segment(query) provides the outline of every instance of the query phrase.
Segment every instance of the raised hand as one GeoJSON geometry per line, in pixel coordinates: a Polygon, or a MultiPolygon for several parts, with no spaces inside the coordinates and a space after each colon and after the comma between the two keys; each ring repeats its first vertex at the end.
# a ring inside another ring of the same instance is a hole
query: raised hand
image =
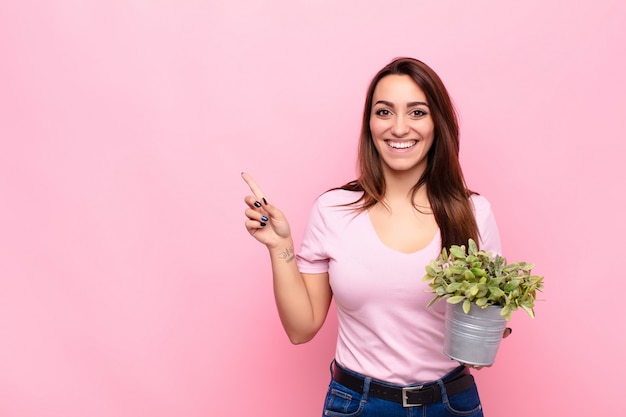
{"type": "Polygon", "coordinates": [[[287,220],[283,213],[269,202],[263,192],[250,175],[244,172],[242,175],[243,180],[247,183],[253,195],[246,196],[244,200],[248,207],[245,211],[246,218],[245,227],[252,236],[269,248],[273,248],[278,247],[283,241],[291,239],[290,228],[287,220]]]}

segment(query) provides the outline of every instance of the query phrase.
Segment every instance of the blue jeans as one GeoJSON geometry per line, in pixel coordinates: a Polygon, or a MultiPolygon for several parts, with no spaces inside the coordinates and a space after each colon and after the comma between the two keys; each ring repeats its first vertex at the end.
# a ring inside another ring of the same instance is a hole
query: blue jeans
{"type": "Polygon", "coordinates": [[[440,379],[431,383],[440,385],[442,401],[414,407],[405,407],[400,403],[369,396],[368,392],[371,381],[395,387],[399,386],[370,378],[349,370],[344,370],[348,373],[364,378],[364,392],[362,393],[351,390],[335,381],[331,378],[324,406],[323,417],[397,417],[447,417],[454,416],[479,417],[483,416],[481,404],[475,384],[463,392],[448,397],[443,380],[450,375],[456,374],[461,370],[457,369],[440,379]]]}

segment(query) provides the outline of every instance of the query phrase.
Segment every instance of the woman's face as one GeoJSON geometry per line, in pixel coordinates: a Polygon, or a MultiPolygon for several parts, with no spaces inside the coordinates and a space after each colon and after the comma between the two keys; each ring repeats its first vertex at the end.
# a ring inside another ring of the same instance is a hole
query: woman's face
{"type": "Polygon", "coordinates": [[[387,75],[379,81],[374,91],[370,119],[370,128],[374,144],[382,159],[384,175],[406,173],[415,175],[419,178],[427,167],[427,155],[433,142],[435,128],[426,97],[421,88],[407,75],[394,75],[387,75]]]}

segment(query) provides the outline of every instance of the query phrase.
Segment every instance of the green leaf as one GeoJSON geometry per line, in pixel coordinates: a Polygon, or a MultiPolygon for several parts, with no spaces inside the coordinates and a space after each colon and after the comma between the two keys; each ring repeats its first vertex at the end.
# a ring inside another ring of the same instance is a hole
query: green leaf
{"type": "Polygon", "coordinates": [[[475,268],[471,268],[471,270],[472,274],[476,277],[484,277],[486,276],[486,272],[482,269],[474,267],[475,268]]]}
{"type": "Polygon", "coordinates": [[[466,247],[462,246],[453,245],[450,249],[450,253],[457,258],[462,258],[464,259],[466,257],[465,248],[466,247]]]}
{"type": "Polygon", "coordinates": [[[455,275],[459,274],[458,270],[459,268],[458,266],[450,265],[446,266],[448,267],[443,268],[443,270],[442,271],[445,276],[455,275]]]}
{"type": "Polygon", "coordinates": [[[427,305],[427,307],[431,307],[440,297],[436,296],[435,297],[431,299],[427,305]]]}
{"type": "Polygon", "coordinates": [[[504,290],[503,292],[500,288],[491,286],[488,288],[491,294],[491,298],[494,299],[498,299],[504,296],[505,294],[504,290]]]}
{"type": "Polygon", "coordinates": [[[504,316],[507,321],[510,320],[512,310],[510,305],[507,305],[503,307],[500,313],[503,317],[504,316]]]}
{"type": "Polygon", "coordinates": [[[469,294],[472,296],[476,296],[478,294],[479,290],[479,286],[477,284],[473,284],[470,288],[469,290],[469,294]]]}
{"type": "Polygon", "coordinates": [[[471,270],[467,269],[463,272],[463,278],[471,282],[475,281],[475,277],[471,270]]]}
{"type": "Polygon", "coordinates": [[[471,305],[470,301],[466,299],[463,304],[463,311],[467,314],[469,313],[471,305]]]}
{"type": "Polygon", "coordinates": [[[504,290],[505,292],[510,293],[514,291],[519,285],[519,281],[517,280],[512,280],[505,285],[504,290]]]}
{"type": "Polygon", "coordinates": [[[488,299],[485,297],[480,297],[482,298],[478,298],[475,302],[475,304],[481,307],[483,307],[487,305],[488,299]]]}
{"type": "Polygon", "coordinates": [[[476,242],[472,239],[470,238],[468,242],[469,249],[469,253],[471,254],[475,254],[478,252],[478,248],[476,242]]]}
{"type": "Polygon", "coordinates": [[[531,318],[535,318],[534,311],[533,309],[523,304],[522,303],[521,308],[524,309],[531,318]]]}
{"type": "Polygon", "coordinates": [[[465,298],[465,296],[452,296],[447,299],[447,302],[451,304],[457,304],[464,300],[465,298]]]}

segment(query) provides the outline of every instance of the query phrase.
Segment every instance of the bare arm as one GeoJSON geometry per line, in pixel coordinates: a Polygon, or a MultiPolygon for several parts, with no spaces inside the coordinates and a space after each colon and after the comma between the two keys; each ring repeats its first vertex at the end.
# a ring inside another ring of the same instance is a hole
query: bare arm
{"type": "Polygon", "coordinates": [[[248,174],[243,173],[242,177],[249,186],[254,195],[245,197],[245,201],[248,207],[245,212],[247,219],[245,224],[249,233],[268,248],[273,272],[273,283],[275,299],[281,322],[291,342],[295,344],[304,343],[312,339],[322,326],[326,318],[332,297],[332,292],[330,287],[327,273],[321,274],[303,274],[298,270],[295,260],[294,246],[287,220],[281,211],[268,202],[260,188],[248,174]]]}
{"type": "Polygon", "coordinates": [[[293,245],[288,244],[286,249],[270,250],[270,256],[272,264],[273,276],[274,294],[279,315],[283,326],[292,343],[297,344],[306,342],[312,339],[324,323],[330,304],[332,296],[327,273],[321,274],[301,274],[297,268],[293,253],[293,245]]]}

